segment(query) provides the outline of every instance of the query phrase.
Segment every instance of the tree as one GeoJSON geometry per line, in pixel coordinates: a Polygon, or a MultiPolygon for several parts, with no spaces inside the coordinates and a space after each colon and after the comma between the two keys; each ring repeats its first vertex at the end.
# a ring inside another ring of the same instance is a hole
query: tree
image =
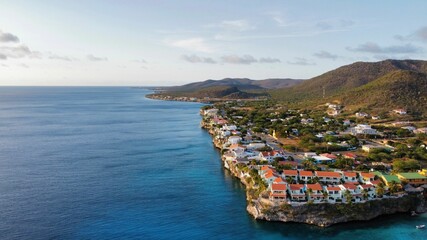
{"type": "Polygon", "coordinates": [[[308,188],[306,194],[307,192],[307,199],[310,199],[311,194],[312,196],[313,190],[310,188],[308,188]]]}
{"type": "Polygon", "coordinates": [[[325,202],[327,202],[329,194],[328,195],[328,191],[324,190],[323,193],[323,197],[325,202]]]}
{"type": "Polygon", "coordinates": [[[350,203],[352,199],[352,195],[350,191],[348,190],[347,189],[344,193],[344,198],[345,198],[347,203],[350,203]]]}
{"type": "Polygon", "coordinates": [[[399,191],[399,186],[394,180],[390,182],[389,186],[389,190],[391,194],[393,194],[399,191]]]}
{"type": "Polygon", "coordinates": [[[369,193],[368,195],[368,190],[367,189],[363,189],[363,199],[366,200],[368,199],[369,193]]]}
{"type": "Polygon", "coordinates": [[[385,192],[384,186],[381,182],[380,185],[379,183],[376,189],[376,194],[380,197],[382,197],[383,196],[385,192]]]}
{"type": "Polygon", "coordinates": [[[316,170],[317,168],[315,164],[315,160],[313,158],[309,158],[305,160],[302,163],[303,167],[307,170],[316,170]]]}

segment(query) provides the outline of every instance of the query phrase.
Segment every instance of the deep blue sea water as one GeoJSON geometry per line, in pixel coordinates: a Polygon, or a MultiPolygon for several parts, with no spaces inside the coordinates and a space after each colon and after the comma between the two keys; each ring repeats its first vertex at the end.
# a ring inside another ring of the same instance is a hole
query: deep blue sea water
{"type": "Polygon", "coordinates": [[[158,101],[145,98],[146,90],[132,88],[22,87],[0,87],[0,239],[382,239],[427,239],[427,230],[416,230],[415,225],[427,223],[427,215],[411,217],[405,214],[381,217],[372,221],[339,225],[325,229],[302,224],[265,222],[253,220],[247,213],[244,190],[239,182],[222,169],[219,153],[213,148],[210,135],[199,127],[200,118],[198,114],[201,104],[191,103],[158,101]]]}

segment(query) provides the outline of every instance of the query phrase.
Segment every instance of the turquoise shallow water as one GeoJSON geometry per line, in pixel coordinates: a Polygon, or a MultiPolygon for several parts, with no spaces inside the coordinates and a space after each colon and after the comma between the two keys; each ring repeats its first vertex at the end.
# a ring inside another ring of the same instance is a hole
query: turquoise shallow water
{"type": "Polygon", "coordinates": [[[427,239],[427,231],[414,229],[416,224],[427,223],[427,215],[412,217],[405,215],[386,216],[367,222],[344,224],[325,229],[301,224],[288,224],[258,221],[253,220],[246,212],[245,194],[242,185],[222,168],[218,152],[213,148],[210,136],[198,126],[200,119],[198,112],[201,104],[149,100],[144,97],[146,90],[130,88],[117,88],[1,87],[0,92],[0,239],[217,239],[427,239]]]}

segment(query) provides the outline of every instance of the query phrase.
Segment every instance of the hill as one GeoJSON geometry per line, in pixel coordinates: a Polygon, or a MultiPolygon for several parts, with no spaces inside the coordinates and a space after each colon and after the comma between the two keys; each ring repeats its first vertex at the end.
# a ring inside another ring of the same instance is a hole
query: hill
{"type": "Polygon", "coordinates": [[[398,70],[387,74],[367,84],[349,91],[339,96],[340,101],[347,106],[363,107],[371,109],[382,109],[405,108],[413,114],[427,113],[427,74],[423,73],[405,70],[398,70]]]}
{"type": "Polygon", "coordinates": [[[221,80],[208,80],[200,82],[196,82],[180,86],[168,87],[163,88],[163,90],[175,92],[175,91],[182,92],[186,92],[197,91],[201,89],[213,87],[224,86],[232,86],[237,87],[240,91],[253,90],[273,89],[289,87],[293,86],[302,82],[304,80],[290,79],[289,78],[283,79],[276,79],[254,80],[246,78],[226,78],[221,80]]]}
{"type": "Polygon", "coordinates": [[[343,66],[313,78],[305,81],[298,85],[289,88],[270,91],[270,94],[276,99],[288,102],[294,102],[311,100],[323,98],[323,92],[327,98],[364,85],[394,71],[401,70],[406,70],[423,73],[427,73],[427,61],[413,60],[384,60],[386,61],[374,62],[357,62],[349,65],[343,66]]]}

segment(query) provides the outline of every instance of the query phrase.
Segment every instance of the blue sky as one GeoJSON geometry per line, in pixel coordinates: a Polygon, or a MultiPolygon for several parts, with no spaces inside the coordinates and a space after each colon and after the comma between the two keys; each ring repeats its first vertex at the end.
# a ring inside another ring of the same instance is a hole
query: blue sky
{"type": "Polygon", "coordinates": [[[209,79],[221,79],[227,77],[246,77],[254,79],[277,78],[310,78],[343,65],[358,61],[378,61],[389,58],[400,59],[427,59],[427,1],[370,1],[366,0],[350,1],[286,1],[216,0],[212,1],[194,0],[169,1],[165,0],[79,1],[42,1],[0,0],[0,85],[173,85],[209,79]]]}

